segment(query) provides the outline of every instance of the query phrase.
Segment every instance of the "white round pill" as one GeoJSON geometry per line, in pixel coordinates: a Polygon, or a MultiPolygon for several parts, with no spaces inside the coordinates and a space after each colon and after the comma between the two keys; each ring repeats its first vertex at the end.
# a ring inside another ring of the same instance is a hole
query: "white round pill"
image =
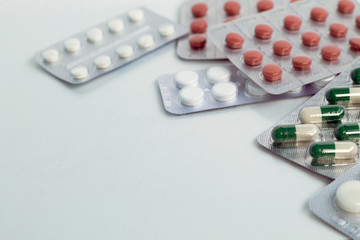
{"type": "Polygon", "coordinates": [[[108,22],[108,24],[109,30],[114,33],[118,33],[122,31],[124,28],[124,24],[122,20],[120,19],[113,19],[108,22]]]}
{"type": "Polygon", "coordinates": [[[136,10],[130,10],[132,11],[128,12],[128,16],[131,22],[137,23],[142,22],[144,18],[144,14],[143,10],[139,9],[134,9],[136,10]]]}
{"type": "Polygon", "coordinates": [[[103,34],[101,29],[97,28],[92,28],[94,29],[91,29],[87,31],[87,35],[88,41],[92,42],[93,43],[97,43],[101,42],[103,38],[103,34]]]}
{"type": "Polygon", "coordinates": [[[262,97],[268,94],[267,93],[267,92],[255,83],[253,81],[249,80],[248,82],[247,80],[247,92],[251,95],[257,97],[262,97]]]}
{"type": "Polygon", "coordinates": [[[138,38],[138,44],[141,48],[146,49],[151,48],[154,44],[154,39],[152,35],[148,34],[146,35],[144,35],[138,38]]]}
{"type": "Polygon", "coordinates": [[[198,84],[199,78],[198,74],[194,71],[186,70],[178,72],[175,76],[175,83],[177,87],[181,89],[185,87],[190,86],[196,87],[198,84]]]}
{"type": "Polygon", "coordinates": [[[335,79],[335,76],[331,76],[331,77],[326,78],[312,83],[312,85],[318,88],[322,88],[326,86],[328,84],[333,80],[335,79]]]}
{"type": "Polygon", "coordinates": [[[293,94],[300,93],[304,88],[304,86],[301,86],[301,87],[294,89],[288,92],[293,94]]]}
{"type": "Polygon", "coordinates": [[[67,40],[64,43],[65,50],[70,53],[75,53],[79,51],[81,47],[81,44],[79,39],[75,38],[71,38],[67,40]]]}
{"type": "Polygon", "coordinates": [[[52,64],[56,63],[59,59],[59,52],[55,49],[49,49],[47,50],[42,53],[42,57],[43,57],[45,63],[52,64]]]}
{"type": "Polygon", "coordinates": [[[351,213],[360,213],[360,181],[348,181],[339,186],[336,192],[336,200],[339,207],[344,210],[351,213]]]}
{"type": "Polygon", "coordinates": [[[116,50],[117,53],[120,58],[128,58],[132,56],[133,56],[133,47],[130,45],[123,45],[119,47],[116,50]]]}
{"type": "Polygon", "coordinates": [[[86,78],[88,76],[88,72],[87,68],[83,67],[76,67],[72,69],[71,70],[71,74],[75,79],[80,80],[86,78]]]}
{"type": "Polygon", "coordinates": [[[218,83],[219,82],[224,82],[229,81],[231,76],[231,72],[225,67],[219,66],[214,66],[216,67],[212,67],[207,70],[207,79],[209,83],[214,84],[218,83]]]}
{"type": "Polygon", "coordinates": [[[165,25],[161,25],[158,30],[161,36],[163,37],[167,37],[173,35],[175,33],[175,29],[174,25],[170,24],[163,24],[165,25]]]}
{"type": "Polygon", "coordinates": [[[179,91],[179,93],[180,99],[182,104],[186,106],[195,107],[201,105],[204,101],[204,93],[202,89],[198,87],[186,87],[179,91]]]}
{"type": "Polygon", "coordinates": [[[236,98],[238,90],[237,85],[232,82],[219,82],[212,87],[212,94],[215,100],[222,102],[228,102],[233,100],[236,98]]]}
{"type": "Polygon", "coordinates": [[[111,58],[109,56],[105,55],[101,55],[101,56],[95,58],[94,62],[97,68],[100,69],[104,69],[108,68],[111,64],[111,58]]]}

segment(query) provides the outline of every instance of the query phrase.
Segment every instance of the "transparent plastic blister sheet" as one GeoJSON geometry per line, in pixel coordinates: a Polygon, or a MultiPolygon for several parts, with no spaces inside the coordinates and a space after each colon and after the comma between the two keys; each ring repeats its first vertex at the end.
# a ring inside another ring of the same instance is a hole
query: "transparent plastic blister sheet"
{"type": "Polygon", "coordinates": [[[339,73],[349,65],[356,57],[360,56],[360,51],[355,50],[350,48],[349,39],[360,35],[360,30],[356,25],[355,21],[359,8],[359,3],[354,1],[355,5],[355,9],[352,14],[340,14],[337,10],[337,6],[338,0],[303,0],[286,6],[249,17],[237,20],[221,25],[214,27],[208,31],[209,40],[213,42],[220,51],[224,53],[231,62],[242,72],[266,91],[272,94],[280,94],[310,83],[339,73]],[[262,68],[268,64],[278,64],[282,69],[282,75],[281,80],[273,82],[266,81],[262,73],[262,68]],[[243,47],[237,50],[229,49],[226,45],[225,41],[226,35],[231,32],[236,32],[242,35],[244,39],[243,47]],[[263,55],[263,60],[261,65],[252,67],[245,63],[243,55],[247,50],[259,50],[263,55]],[[279,40],[285,40],[292,44],[292,49],[290,55],[286,56],[278,56],[273,53],[273,43],[279,40]],[[321,49],[328,45],[335,45],[339,47],[341,51],[340,57],[335,61],[327,61],[322,58],[321,49]],[[257,24],[267,24],[273,28],[273,33],[271,39],[263,40],[256,38],[254,34],[254,30],[257,24]],[[310,69],[303,71],[295,70],[291,59],[296,56],[308,56],[313,60],[310,69]],[[327,10],[329,15],[325,23],[319,24],[310,19],[310,12],[313,7],[321,7],[327,10]],[[284,28],[284,18],[289,15],[297,15],[302,21],[300,29],[296,31],[289,31],[284,28]],[[342,23],[348,27],[348,32],[346,37],[338,38],[332,37],[329,32],[329,26],[334,23],[342,23]],[[309,47],[304,45],[302,39],[302,34],[306,32],[316,32],[322,37],[318,46],[309,47]]]}
{"type": "Polygon", "coordinates": [[[321,219],[331,226],[348,236],[353,240],[360,239],[360,214],[349,213],[345,211],[339,207],[336,201],[336,192],[339,186],[349,181],[360,181],[360,164],[356,164],[355,166],[331,183],[327,186],[321,190],[310,199],[309,206],[311,211],[321,219]]]}
{"type": "MultiPolygon", "coordinates": [[[[360,67],[360,57],[356,61],[341,74],[315,95],[303,104],[295,109],[285,117],[276,123],[275,125],[258,136],[257,141],[261,145],[272,152],[304,167],[314,172],[328,177],[334,179],[338,177],[352,167],[354,163],[359,161],[359,153],[355,158],[355,160],[347,164],[332,165],[326,166],[315,166],[311,164],[311,159],[309,159],[308,150],[311,143],[304,143],[296,144],[293,146],[283,146],[279,147],[272,138],[272,131],[276,126],[283,125],[301,124],[299,117],[299,113],[304,107],[330,105],[326,98],[326,93],[330,88],[343,87],[353,87],[353,82],[350,77],[351,72],[356,68],[360,67]]],[[[319,125],[321,131],[320,138],[316,141],[335,141],[334,130],[340,123],[348,123],[359,122],[360,116],[360,108],[345,108],[345,114],[341,122],[336,123],[319,125]]]]}
{"type": "Polygon", "coordinates": [[[42,68],[60,79],[72,84],[81,84],[121,67],[143,56],[184,35],[188,32],[187,28],[179,24],[169,20],[145,8],[141,7],[111,18],[107,21],[91,27],[75,35],[71,36],[36,53],[35,60],[42,68]],[[67,39],[77,39],[80,44],[79,50],[75,53],[71,53],[65,49],[64,44],[67,39]],[[100,29],[102,33],[102,40],[96,43],[89,41],[86,33],[92,29],[100,29]],[[56,50],[59,54],[57,62],[52,63],[47,63],[43,56],[44,52],[48,50],[56,50]],[[94,60],[100,56],[107,56],[107,61],[110,57],[110,65],[100,69],[95,65],[94,60]],[[115,19],[122,21],[122,27],[121,31],[115,33],[111,31],[109,25],[110,21],[115,19]],[[126,46],[131,48],[128,56],[119,56],[116,49],[126,46]],[[140,11],[140,16],[134,16],[139,18],[139,21],[132,21],[128,15],[131,11],[140,11]],[[72,70],[80,68],[84,71],[83,75],[78,78],[72,74],[72,70]],[[144,40],[142,47],[139,43],[141,38],[149,38],[144,40]],[[162,34],[160,31],[161,27],[166,28],[162,34]]]}
{"type": "MultiPolygon", "coordinates": [[[[310,84],[290,92],[280,95],[272,95],[267,93],[262,89],[251,81],[239,73],[238,69],[231,64],[226,64],[195,71],[191,71],[198,75],[198,84],[195,85],[202,90],[204,94],[204,99],[202,103],[194,107],[183,105],[179,93],[182,90],[176,84],[175,76],[178,73],[163,75],[158,78],[158,84],[165,110],[171,114],[180,115],[204,111],[225,108],[254,103],[265,102],[284,99],[300,97],[314,94],[320,90],[326,82],[318,85],[314,84],[310,84]],[[227,69],[231,75],[229,82],[234,83],[237,89],[235,98],[229,101],[219,101],[214,98],[212,90],[214,86],[213,81],[208,80],[207,73],[210,69],[219,67],[227,69]]],[[[331,79],[326,80],[330,81],[331,79]]]]}
{"type": "MultiPolygon", "coordinates": [[[[259,13],[256,6],[257,1],[251,0],[239,0],[241,7],[240,14],[236,16],[228,16],[224,9],[224,4],[229,0],[188,0],[181,6],[180,19],[181,24],[189,28],[192,21],[197,19],[193,17],[191,9],[194,4],[199,3],[206,3],[208,6],[208,11],[207,16],[203,17],[207,22],[209,28],[218,24],[222,24],[223,23],[230,18],[240,18],[259,13]]],[[[206,35],[206,33],[200,34],[193,34],[190,29],[190,34],[178,40],[177,47],[177,55],[183,59],[190,60],[207,60],[226,59],[224,53],[217,49],[213,43],[208,40],[204,49],[192,49],[189,44],[189,39],[194,36],[199,35],[206,35]]],[[[290,0],[273,0],[274,8],[280,7],[290,2],[290,0]]]]}

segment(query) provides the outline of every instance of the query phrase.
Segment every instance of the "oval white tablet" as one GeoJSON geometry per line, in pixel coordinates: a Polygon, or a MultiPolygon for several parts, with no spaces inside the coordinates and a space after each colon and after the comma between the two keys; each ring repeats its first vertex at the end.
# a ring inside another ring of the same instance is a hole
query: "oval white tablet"
{"type": "Polygon", "coordinates": [[[335,79],[335,76],[330,76],[332,77],[329,77],[325,79],[317,81],[312,83],[312,85],[318,88],[322,88],[326,86],[328,84],[333,80],[335,79]]]}
{"type": "Polygon", "coordinates": [[[81,46],[80,40],[76,38],[71,38],[67,40],[64,43],[65,50],[70,53],[76,53],[80,50],[81,46]]]}
{"type": "Polygon", "coordinates": [[[111,64],[111,59],[110,57],[106,55],[101,55],[103,56],[100,56],[96,58],[95,58],[94,62],[97,68],[100,69],[104,69],[108,68],[111,64]]]}
{"type": "Polygon", "coordinates": [[[117,53],[120,58],[128,58],[132,56],[133,56],[133,47],[130,45],[123,45],[119,47],[116,50],[117,53]]]}
{"type": "Polygon", "coordinates": [[[174,25],[170,24],[163,24],[165,25],[161,25],[158,30],[161,36],[163,37],[167,37],[173,35],[175,33],[175,29],[174,25]]]}
{"type": "Polygon", "coordinates": [[[144,12],[140,9],[136,9],[134,10],[130,10],[132,11],[128,12],[128,16],[131,22],[138,23],[143,21],[144,17],[144,12]]]}
{"type": "Polygon", "coordinates": [[[88,41],[93,43],[97,43],[101,42],[103,38],[103,34],[101,29],[97,28],[94,28],[87,31],[87,37],[88,41]]]}
{"type": "Polygon", "coordinates": [[[152,35],[148,34],[146,35],[144,35],[138,38],[138,44],[141,48],[146,49],[151,48],[154,44],[154,39],[152,35]]]}
{"type": "Polygon", "coordinates": [[[222,82],[215,84],[212,88],[212,94],[215,100],[222,102],[228,102],[233,100],[236,98],[238,90],[237,85],[232,82],[222,82]]]}
{"type": "Polygon", "coordinates": [[[198,84],[199,78],[198,74],[194,71],[186,70],[178,72],[175,76],[175,83],[177,87],[181,89],[185,87],[190,86],[196,87],[198,84]]]}
{"type": "Polygon", "coordinates": [[[117,33],[121,32],[124,28],[124,24],[122,20],[120,19],[113,19],[108,22],[108,24],[109,30],[113,33],[117,33]]]}
{"type": "Polygon", "coordinates": [[[299,93],[304,89],[304,86],[301,86],[301,87],[294,89],[290,91],[288,92],[290,93],[294,93],[292,94],[299,93]]]}
{"type": "Polygon", "coordinates": [[[267,92],[255,83],[253,81],[249,80],[248,82],[247,80],[247,92],[251,95],[257,97],[262,97],[268,94],[267,92]]]}
{"type": "Polygon", "coordinates": [[[231,76],[231,72],[226,68],[221,66],[214,66],[216,67],[212,67],[207,70],[207,79],[211,84],[215,84],[219,82],[222,82],[229,81],[231,76]]]}
{"type": "Polygon", "coordinates": [[[59,59],[59,52],[55,49],[49,49],[47,50],[42,53],[42,57],[43,57],[45,63],[52,64],[56,63],[59,59]]]}
{"type": "Polygon", "coordinates": [[[87,68],[83,67],[76,67],[72,69],[71,70],[71,74],[75,79],[80,80],[86,78],[88,76],[88,72],[87,68]]]}
{"type": "Polygon", "coordinates": [[[336,200],[339,207],[344,210],[351,213],[360,213],[360,181],[348,181],[339,186],[336,192],[336,200]]]}
{"type": "Polygon", "coordinates": [[[182,104],[187,106],[194,107],[201,105],[204,101],[204,93],[202,89],[198,87],[186,87],[179,91],[179,93],[180,99],[182,104]]]}

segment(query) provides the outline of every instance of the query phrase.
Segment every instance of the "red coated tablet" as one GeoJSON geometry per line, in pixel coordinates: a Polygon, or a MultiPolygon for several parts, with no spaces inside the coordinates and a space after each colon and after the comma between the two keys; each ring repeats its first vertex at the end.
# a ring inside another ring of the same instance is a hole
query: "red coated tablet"
{"type": "Polygon", "coordinates": [[[196,19],[192,21],[191,25],[191,29],[192,33],[202,33],[206,32],[207,28],[207,21],[204,19],[196,19]]]}
{"type": "Polygon", "coordinates": [[[285,56],[290,54],[292,48],[292,44],[289,42],[284,40],[281,40],[274,42],[273,46],[273,50],[276,55],[281,56],[285,56]]]}
{"type": "Polygon", "coordinates": [[[360,27],[360,16],[357,16],[356,20],[356,24],[359,29],[360,27]]]}
{"type": "Polygon", "coordinates": [[[328,16],[328,11],[323,8],[319,7],[314,7],[313,9],[312,7],[311,14],[311,19],[318,22],[325,22],[328,16]]]}
{"type": "Polygon", "coordinates": [[[195,36],[190,38],[189,41],[189,45],[190,43],[191,48],[196,49],[201,49],[205,47],[206,43],[206,37],[201,35],[197,36],[195,36]]]}
{"type": "Polygon", "coordinates": [[[272,27],[266,24],[258,24],[255,28],[255,36],[260,39],[270,39],[272,35],[273,31],[272,27]]]}
{"type": "Polygon", "coordinates": [[[224,5],[224,9],[228,16],[234,16],[239,15],[241,7],[240,3],[236,1],[227,1],[224,5]]]}
{"type": "Polygon", "coordinates": [[[303,44],[306,46],[314,47],[312,46],[318,46],[321,38],[320,35],[314,32],[306,32],[302,34],[302,36],[303,44]]]}
{"type": "Polygon", "coordinates": [[[252,66],[257,66],[261,64],[262,62],[263,56],[261,52],[257,50],[250,50],[244,53],[244,60],[247,65],[252,66]]]}
{"type": "Polygon", "coordinates": [[[193,5],[191,11],[192,9],[192,13],[195,18],[202,17],[206,16],[207,14],[208,7],[206,3],[198,3],[193,5]]]}
{"type": "Polygon", "coordinates": [[[297,56],[293,58],[292,61],[294,69],[301,71],[308,70],[309,70],[311,66],[312,60],[310,57],[304,56],[297,56]]]}
{"type": "Polygon", "coordinates": [[[340,13],[347,14],[351,14],[354,10],[355,9],[355,5],[353,1],[349,0],[340,0],[338,3],[338,10],[340,13]]]}
{"type": "Polygon", "coordinates": [[[340,23],[335,23],[330,25],[330,32],[331,36],[338,38],[343,37],[345,37],[348,31],[348,28],[344,25],[340,23]]]}
{"type": "Polygon", "coordinates": [[[338,59],[341,53],[340,48],[335,45],[328,45],[324,47],[323,47],[321,51],[322,56],[324,60],[329,61],[334,61],[338,59]]]}
{"type": "Polygon", "coordinates": [[[265,66],[264,65],[263,71],[263,75],[266,81],[273,82],[275,82],[281,80],[282,72],[282,68],[277,65],[273,64],[269,64],[265,66]]]}
{"type": "Polygon", "coordinates": [[[226,36],[226,43],[228,48],[235,49],[241,49],[243,45],[244,41],[244,39],[240,34],[233,32],[232,33],[228,33],[226,36]]]}
{"type": "Polygon", "coordinates": [[[284,26],[287,30],[292,31],[296,31],[300,29],[302,22],[302,21],[298,16],[294,15],[289,15],[284,18],[284,26]]]}
{"type": "Polygon", "coordinates": [[[235,20],[239,18],[236,16],[234,17],[230,17],[225,20],[224,23],[230,22],[235,20]]]}
{"type": "Polygon", "coordinates": [[[297,2],[302,0],[291,0],[290,3],[292,3],[297,2]]]}
{"type": "Polygon", "coordinates": [[[349,41],[349,43],[352,49],[355,50],[360,50],[360,38],[351,38],[349,41]]]}
{"type": "Polygon", "coordinates": [[[273,8],[274,6],[273,1],[269,0],[260,0],[259,2],[258,0],[257,6],[258,12],[261,12],[269,10],[273,8]]]}

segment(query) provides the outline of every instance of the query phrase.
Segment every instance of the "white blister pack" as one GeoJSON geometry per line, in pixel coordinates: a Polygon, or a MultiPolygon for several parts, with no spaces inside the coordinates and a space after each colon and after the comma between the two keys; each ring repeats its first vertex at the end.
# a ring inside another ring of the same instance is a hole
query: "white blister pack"
{"type": "Polygon", "coordinates": [[[339,73],[347,67],[360,53],[360,30],[356,14],[360,10],[359,3],[351,0],[303,0],[286,6],[249,17],[236,20],[209,29],[208,37],[227,57],[241,71],[266,91],[272,94],[280,94],[310,83],[339,73]]]}
{"type": "Polygon", "coordinates": [[[180,71],[174,74],[161,75],[158,79],[158,83],[162,98],[164,107],[166,111],[173,114],[180,115],[210,110],[230,107],[254,103],[265,102],[276,100],[299,97],[308,95],[312,95],[317,92],[333,78],[307,85],[293,91],[280,95],[270,95],[252,81],[240,74],[237,68],[230,63],[225,65],[218,65],[205,69],[195,71],[189,70],[180,71]]]}
{"type": "Polygon", "coordinates": [[[309,204],[310,210],[317,216],[329,225],[355,240],[360,240],[360,164],[357,164],[352,168],[320,191],[311,198],[309,204]]]}
{"type": "Polygon", "coordinates": [[[314,96],[290,113],[284,118],[277,122],[274,126],[258,136],[257,140],[259,144],[272,152],[300,165],[314,172],[334,179],[350,169],[354,164],[360,160],[358,149],[360,141],[360,127],[359,123],[360,115],[360,57],[355,62],[333,81],[321,90],[314,96]]]}
{"type": "Polygon", "coordinates": [[[178,40],[177,51],[177,55],[183,59],[190,60],[205,60],[226,59],[226,56],[216,48],[214,44],[207,40],[206,35],[207,28],[243,17],[244,17],[279,7],[294,1],[295,0],[262,0],[258,1],[250,0],[186,0],[181,7],[180,21],[183,25],[188,27],[190,34],[178,40]]]}
{"type": "Polygon", "coordinates": [[[35,60],[41,67],[53,75],[71,84],[81,84],[125,65],[143,56],[184,35],[188,32],[187,28],[183,26],[158,15],[145,8],[138,8],[114,17],[107,21],[97,25],[50,46],[36,53],[35,60]]]}

